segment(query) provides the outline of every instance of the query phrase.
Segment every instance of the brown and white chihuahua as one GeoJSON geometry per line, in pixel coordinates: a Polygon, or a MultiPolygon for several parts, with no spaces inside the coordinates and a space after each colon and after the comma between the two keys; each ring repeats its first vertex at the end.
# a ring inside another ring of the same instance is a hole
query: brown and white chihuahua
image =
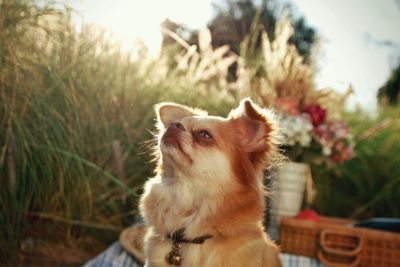
{"type": "Polygon", "coordinates": [[[156,106],[159,133],[158,138],[158,164],[157,175],[146,182],[144,192],[140,202],[140,210],[149,228],[145,240],[146,267],[178,266],[205,267],[232,267],[281,266],[278,248],[265,234],[262,224],[264,208],[263,170],[276,156],[279,139],[273,113],[256,105],[249,99],[244,99],[237,108],[231,111],[227,118],[209,116],[203,111],[172,103],[162,103],[156,106]]]}

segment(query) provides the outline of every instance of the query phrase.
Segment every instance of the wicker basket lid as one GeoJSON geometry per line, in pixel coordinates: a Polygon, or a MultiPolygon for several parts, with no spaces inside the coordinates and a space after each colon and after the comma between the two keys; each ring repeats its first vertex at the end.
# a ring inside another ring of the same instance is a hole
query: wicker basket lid
{"type": "Polygon", "coordinates": [[[136,225],[138,226],[134,226],[124,229],[121,233],[119,237],[119,240],[123,248],[126,250],[142,263],[144,263],[145,259],[144,250],[144,236],[146,233],[147,227],[143,225],[136,225]]]}

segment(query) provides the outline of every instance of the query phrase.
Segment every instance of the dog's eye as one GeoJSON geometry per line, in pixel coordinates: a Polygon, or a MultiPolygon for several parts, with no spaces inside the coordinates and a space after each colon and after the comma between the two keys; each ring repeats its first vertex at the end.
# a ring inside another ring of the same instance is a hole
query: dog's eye
{"type": "Polygon", "coordinates": [[[198,132],[198,136],[201,138],[210,139],[212,138],[211,134],[207,131],[205,130],[200,131],[198,132]]]}

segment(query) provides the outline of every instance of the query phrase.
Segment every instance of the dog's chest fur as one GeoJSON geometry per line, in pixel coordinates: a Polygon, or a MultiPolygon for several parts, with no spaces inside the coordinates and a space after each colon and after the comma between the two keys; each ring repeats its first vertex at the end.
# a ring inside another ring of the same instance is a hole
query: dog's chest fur
{"type": "Polygon", "coordinates": [[[162,182],[160,178],[156,177],[149,180],[145,186],[145,191],[142,200],[142,209],[145,219],[150,225],[154,227],[155,232],[160,235],[165,235],[185,227],[188,238],[194,238],[208,233],[201,233],[201,222],[213,213],[215,200],[211,198],[210,193],[193,183],[185,181],[162,182]]]}
{"type": "MultiPolygon", "coordinates": [[[[202,192],[202,189],[190,182],[162,182],[160,178],[156,177],[148,181],[145,186],[145,191],[142,198],[142,212],[147,223],[152,226],[147,235],[147,246],[152,247],[151,251],[147,251],[147,257],[149,261],[147,266],[169,266],[165,260],[165,256],[171,251],[172,245],[171,240],[167,239],[166,235],[184,227],[188,239],[195,238],[205,234],[201,228],[203,222],[213,211],[213,206],[209,194],[202,192]]],[[[186,256],[182,266],[186,266],[187,259],[190,259],[190,266],[202,266],[201,263],[205,260],[199,256],[210,254],[210,244],[214,241],[208,240],[201,244],[181,244],[181,254],[186,256]]]]}

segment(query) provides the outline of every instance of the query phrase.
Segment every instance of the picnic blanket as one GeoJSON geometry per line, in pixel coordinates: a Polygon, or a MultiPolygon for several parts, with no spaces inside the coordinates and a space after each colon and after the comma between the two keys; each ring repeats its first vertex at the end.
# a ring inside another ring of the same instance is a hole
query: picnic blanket
{"type": "MultiPolygon", "coordinates": [[[[116,242],[110,246],[110,247],[95,258],[86,263],[83,267],[142,267],[144,266],[140,263],[123,248],[119,242],[116,242]]],[[[282,265],[285,267],[322,267],[325,266],[316,259],[300,256],[281,253],[280,258],[281,256],[282,265]]]]}

